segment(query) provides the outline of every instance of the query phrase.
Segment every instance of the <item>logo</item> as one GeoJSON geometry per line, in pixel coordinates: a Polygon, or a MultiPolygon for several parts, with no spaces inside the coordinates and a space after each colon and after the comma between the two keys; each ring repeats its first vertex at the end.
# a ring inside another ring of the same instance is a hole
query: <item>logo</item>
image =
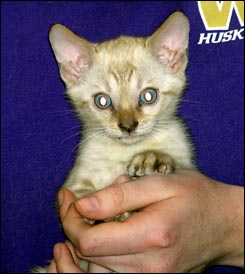
{"type": "Polygon", "coordinates": [[[243,32],[244,34],[244,1],[198,1],[198,8],[204,25],[207,32],[205,33],[200,33],[198,44],[220,43],[238,40],[244,40],[243,32]],[[233,16],[236,16],[241,28],[232,30],[230,30],[230,23],[233,16]]]}

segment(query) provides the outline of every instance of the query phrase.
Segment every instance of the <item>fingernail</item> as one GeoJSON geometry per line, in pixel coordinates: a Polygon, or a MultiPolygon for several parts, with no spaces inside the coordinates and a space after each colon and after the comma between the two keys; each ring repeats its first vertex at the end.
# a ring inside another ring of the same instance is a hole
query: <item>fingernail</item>
{"type": "Polygon", "coordinates": [[[121,175],[112,183],[115,184],[121,184],[129,181],[132,179],[127,175],[121,175]]]}
{"type": "Polygon", "coordinates": [[[60,248],[59,244],[56,244],[54,247],[53,252],[54,258],[55,260],[59,260],[61,251],[60,248]]]}
{"type": "Polygon", "coordinates": [[[58,193],[58,201],[59,207],[61,207],[64,201],[64,196],[65,196],[63,191],[62,191],[58,193]]]}
{"type": "Polygon", "coordinates": [[[85,198],[84,198],[80,200],[77,202],[79,206],[82,210],[84,212],[89,212],[96,211],[99,207],[99,203],[96,197],[92,196],[90,196],[85,198]]]}

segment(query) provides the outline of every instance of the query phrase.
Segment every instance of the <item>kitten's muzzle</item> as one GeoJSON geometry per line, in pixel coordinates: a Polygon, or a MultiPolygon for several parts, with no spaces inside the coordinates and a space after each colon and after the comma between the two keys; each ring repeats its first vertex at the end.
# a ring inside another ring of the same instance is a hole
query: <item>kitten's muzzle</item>
{"type": "Polygon", "coordinates": [[[118,124],[118,127],[122,130],[120,131],[125,132],[130,133],[134,131],[138,125],[138,121],[134,120],[125,120],[127,121],[122,121],[122,122],[118,124]]]}

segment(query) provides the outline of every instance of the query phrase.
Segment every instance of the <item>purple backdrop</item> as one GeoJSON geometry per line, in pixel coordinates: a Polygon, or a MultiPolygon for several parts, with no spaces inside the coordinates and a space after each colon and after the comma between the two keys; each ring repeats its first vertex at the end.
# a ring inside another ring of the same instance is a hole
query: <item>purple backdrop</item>
{"type": "MultiPolygon", "coordinates": [[[[191,27],[188,74],[189,86],[179,113],[184,115],[197,150],[197,162],[202,172],[214,178],[230,184],[243,185],[244,180],[243,113],[244,96],[243,89],[244,59],[241,23],[233,6],[233,10],[228,30],[206,30],[196,1],[188,2],[184,1],[130,2],[125,1],[113,2],[80,1],[76,2],[56,1],[38,1],[22,2],[2,1],[2,116],[2,197],[1,201],[2,233],[1,257],[2,261],[2,272],[27,272],[31,267],[44,264],[52,255],[52,248],[55,243],[64,239],[55,204],[55,197],[74,161],[75,149],[79,139],[78,130],[78,122],[72,112],[69,104],[64,95],[64,86],[59,77],[57,66],[48,41],[48,32],[53,23],[62,23],[78,34],[93,42],[97,42],[123,34],[127,35],[144,36],[152,34],[171,13],[180,8],[189,16],[191,27]],[[202,32],[205,38],[201,44],[200,37],[202,32]],[[210,41],[216,32],[216,40],[210,41]]],[[[216,267],[206,271],[216,273],[224,272],[242,273],[242,270],[216,267]]]]}

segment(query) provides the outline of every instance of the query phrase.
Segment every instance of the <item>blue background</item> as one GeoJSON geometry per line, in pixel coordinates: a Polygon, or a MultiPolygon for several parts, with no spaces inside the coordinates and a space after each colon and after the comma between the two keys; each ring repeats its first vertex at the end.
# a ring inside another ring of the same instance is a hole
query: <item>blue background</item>
{"type": "MultiPolygon", "coordinates": [[[[93,42],[98,42],[121,35],[147,36],[152,34],[172,12],[181,9],[189,18],[191,27],[189,53],[189,63],[187,71],[189,86],[179,111],[184,116],[195,144],[197,155],[197,163],[201,171],[213,178],[229,184],[243,185],[244,179],[244,94],[243,87],[244,61],[243,41],[239,40],[219,44],[197,45],[200,32],[206,32],[198,10],[196,1],[138,1],[120,1],[112,2],[80,1],[76,2],[58,1],[2,1],[1,15],[2,19],[2,90],[1,94],[2,106],[2,161],[1,222],[2,226],[1,245],[2,272],[25,272],[37,265],[42,265],[52,257],[52,248],[55,243],[64,239],[55,204],[56,195],[74,161],[79,135],[79,125],[64,95],[65,87],[59,77],[58,68],[48,41],[48,34],[51,26],[55,23],[62,23],[78,34],[93,42]]],[[[216,273],[227,272],[242,273],[242,270],[216,267],[206,271],[216,273]]],[[[231,24],[231,29],[241,28],[237,18],[233,13],[231,24]]]]}

